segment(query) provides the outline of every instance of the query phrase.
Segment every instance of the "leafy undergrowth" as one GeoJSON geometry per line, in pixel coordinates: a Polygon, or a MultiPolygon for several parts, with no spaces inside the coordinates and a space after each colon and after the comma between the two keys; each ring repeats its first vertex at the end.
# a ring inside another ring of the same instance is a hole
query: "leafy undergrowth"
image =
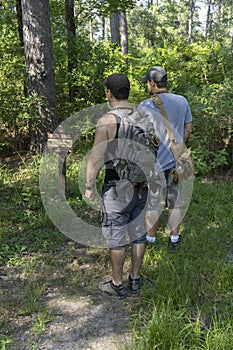
{"type": "MultiPolygon", "coordinates": [[[[199,350],[232,349],[233,343],[233,253],[232,230],[233,225],[232,208],[233,189],[232,182],[196,180],[190,207],[184,221],[182,241],[177,255],[168,253],[167,236],[162,225],[158,234],[156,247],[147,246],[142,272],[145,283],[139,299],[135,302],[128,302],[127,306],[134,318],[132,324],[133,342],[132,346],[128,345],[124,349],[141,350],[181,350],[186,349],[199,350]]],[[[33,158],[20,159],[16,166],[2,165],[0,172],[0,210],[1,214],[0,239],[0,349],[11,349],[11,343],[14,336],[12,321],[23,316],[31,315],[33,326],[30,330],[36,334],[43,333],[52,316],[50,310],[45,307],[45,299],[48,294],[57,291],[66,297],[87,295],[94,298],[99,277],[108,275],[110,271],[109,255],[106,249],[88,248],[68,239],[55,228],[48,218],[42,205],[38,185],[38,169],[40,158],[33,158]]],[[[96,220],[94,213],[89,211],[87,204],[82,202],[80,195],[76,196],[75,189],[77,178],[74,170],[68,170],[70,203],[79,214],[88,220],[96,220]]]]}

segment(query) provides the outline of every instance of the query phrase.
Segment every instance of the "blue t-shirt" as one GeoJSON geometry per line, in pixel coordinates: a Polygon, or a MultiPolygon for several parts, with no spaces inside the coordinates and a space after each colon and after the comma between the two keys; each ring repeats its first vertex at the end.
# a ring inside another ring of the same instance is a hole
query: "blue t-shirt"
{"type": "MultiPolygon", "coordinates": [[[[183,96],[170,93],[163,93],[159,94],[161,98],[173,133],[175,138],[179,143],[183,142],[184,133],[185,129],[184,127],[186,123],[192,122],[192,117],[189,105],[187,99],[183,96]]],[[[170,150],[170,142],[167,131],[164,124],[163,118],[160,112],[159,108],[156,107],[152,99],[147,99],[139,104],[138,108],[142,110],[142,112],[147,114],[149,119],[153,122],[155,127],[156,133],[160,140],[157,158],[159,164],[163,171],[170,169],[175,166],[174,158],[172,153],[170,150]]]]}

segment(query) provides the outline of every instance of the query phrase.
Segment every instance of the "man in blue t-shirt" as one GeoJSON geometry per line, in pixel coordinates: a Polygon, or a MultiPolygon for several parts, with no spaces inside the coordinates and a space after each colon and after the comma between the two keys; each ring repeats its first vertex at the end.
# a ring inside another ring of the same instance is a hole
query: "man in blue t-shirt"
{"type": "MultiPolygon", "coordinates": [[[[179,231],[181,218],[180,209],[182,205],[182,197],[181,184],[174,179],[174,171],[175,163],[173,155],[170,149],[170,142],[166,127],[165,127],[163,118],[158,107],[154,103],[151,97],[145,100],[139,105],[139,109],[143,110],[150,111],[148,117],[153,121],[159,137],[160,141],[157,158],[159,167],[157,171],[163,171],[166,182],[166,205],[169,210],[169,217],[168,222],[170,233],[171,251],[175,251],[180,239],[179,231]]],[[[148,90],[151,96],[158,94],[162,100],[169,122],[175,138],[179,143],[186,142],[192,130],[192,117],[188,101],[183,96],[174,94],[167,91],[167,75],[165,69],[159,66],[155,66],[150,68],[146,74],[141,79],[142,82],[147,83],[148,90]]],[[[147,214],[147,240],[152,243],[155,243],[155,233],[158,225],[161,202],[161,196],[157,195],[158,203],[154,202],[148,209],[147,214]]]]}

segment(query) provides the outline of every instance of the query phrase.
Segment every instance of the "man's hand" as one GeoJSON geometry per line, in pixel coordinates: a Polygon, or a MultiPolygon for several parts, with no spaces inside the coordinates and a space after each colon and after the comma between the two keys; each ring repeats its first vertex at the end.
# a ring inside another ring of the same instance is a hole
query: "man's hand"
{"type": "Polygon", "coordinates": [[[94,187],[90,189],[86,189],[85,194],[86,199],[90,201],[94,201],[96,193],[95,189],[94,187]]]}

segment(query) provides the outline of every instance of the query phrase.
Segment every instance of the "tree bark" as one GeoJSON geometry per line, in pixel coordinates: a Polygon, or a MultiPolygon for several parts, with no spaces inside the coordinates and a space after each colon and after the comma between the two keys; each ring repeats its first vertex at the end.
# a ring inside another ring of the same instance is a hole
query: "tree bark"
{"type": "Polygon", "coordinates": [[[22,9],[24,46],[28,81],[28,90],[29,94],[32,98],[35,105],[35,116],[31,123],[31,150],[35,152],[42,151],[47,141],[48,132],[53,132],[57,124],[56,94],[55,83],[53,59],[53,54],[51,30],[49,2],[48,0],[21,0],[22,9]]]}
{"type": "MultiPolygon", "coordinates": [[[[23,51],[24,46],[23,31],[23,24],[22,13],[22,9],[21,0],[16,0],[16,8],[17,16],[18,30],[20,45],[23,51]]],[[[27,96],[28,96],[28,91],[26,79],[26,75],[24,78],[24,95],[27,96]]],[[[22,53],[23,55],[23,52],[22,53]]]]}
{"type": "Polygon", "coordinates": [[[110,14],[110,22],[111,38],[111,42],[116,44],[120,46],[120,39],[119,22],[119,17],[118,13],[114,12],[110,14]]]}
{"type": "Polygon", "coordinates": [[[208,4],[207,13],[206,25],[205,36],[207,37],[209,33],[211,26],[211,14],[212,0],[208,0],[208,4]]]}
{"type": "Polygon", "coordinates": [[[67,39],[67,44],[68,66],[68,78],[69,94],[69,98],[71,102],[74,100],[75,94],[75,88],[73,87],[72,80],[72,74],[73,70],[76,66],[76,62],[74,46],[74,42],[76,35],[75,19],[74,12],[74,1],[72,0],[65,0],[66,25],[67,39]]]}
{"type": "Polygon", "coordinates": [[[105,39],[105,18],[103,14],[102,17],[102,39],[105,39]]]}
{"type": "Polygon", "coordinates": [[[90,41],[93,41],[94,36],[93,33],[93,23],[92,18],[90,18],[89,23],[90,32],[89,37],[90,41]]]}
{"type": "Polygon", "coordinates": [[[149,9],[152,5],[153,7],[153,0],[148,0],[148,7],[149,9]]]}
{"type": "Polygon", "coordinates": [[[231,51],[233,57],[233,31],[232,33],[231,46],[231,51]]]}
{"type": "MultiPolygon", "coordinates": [[[[128,30],[127,21],[126,12],[125,10],[121,10],[119,14],[120,25],[121,33],[121,50],[124,55],[128,55],[128,30]]],[[[125,59],[126,65],[128,68],[128,58],[125,59]]]]}
{"type": "Polygon", "coordinates": [[[22,15],[22,11],[21,0],[16,0],[16,7],[17,15],[18,29],[19,37],[21,46],[23,47],[24,46],[23,33],[23,26],[22,15]]]}
{"type": "Polygon", "coordinates": [[[191,44],[192,38],[193,21],[193,16],[195,8],[195,0],[190,0],[189,18],[188,33],[188,44],[191,44]]]}

